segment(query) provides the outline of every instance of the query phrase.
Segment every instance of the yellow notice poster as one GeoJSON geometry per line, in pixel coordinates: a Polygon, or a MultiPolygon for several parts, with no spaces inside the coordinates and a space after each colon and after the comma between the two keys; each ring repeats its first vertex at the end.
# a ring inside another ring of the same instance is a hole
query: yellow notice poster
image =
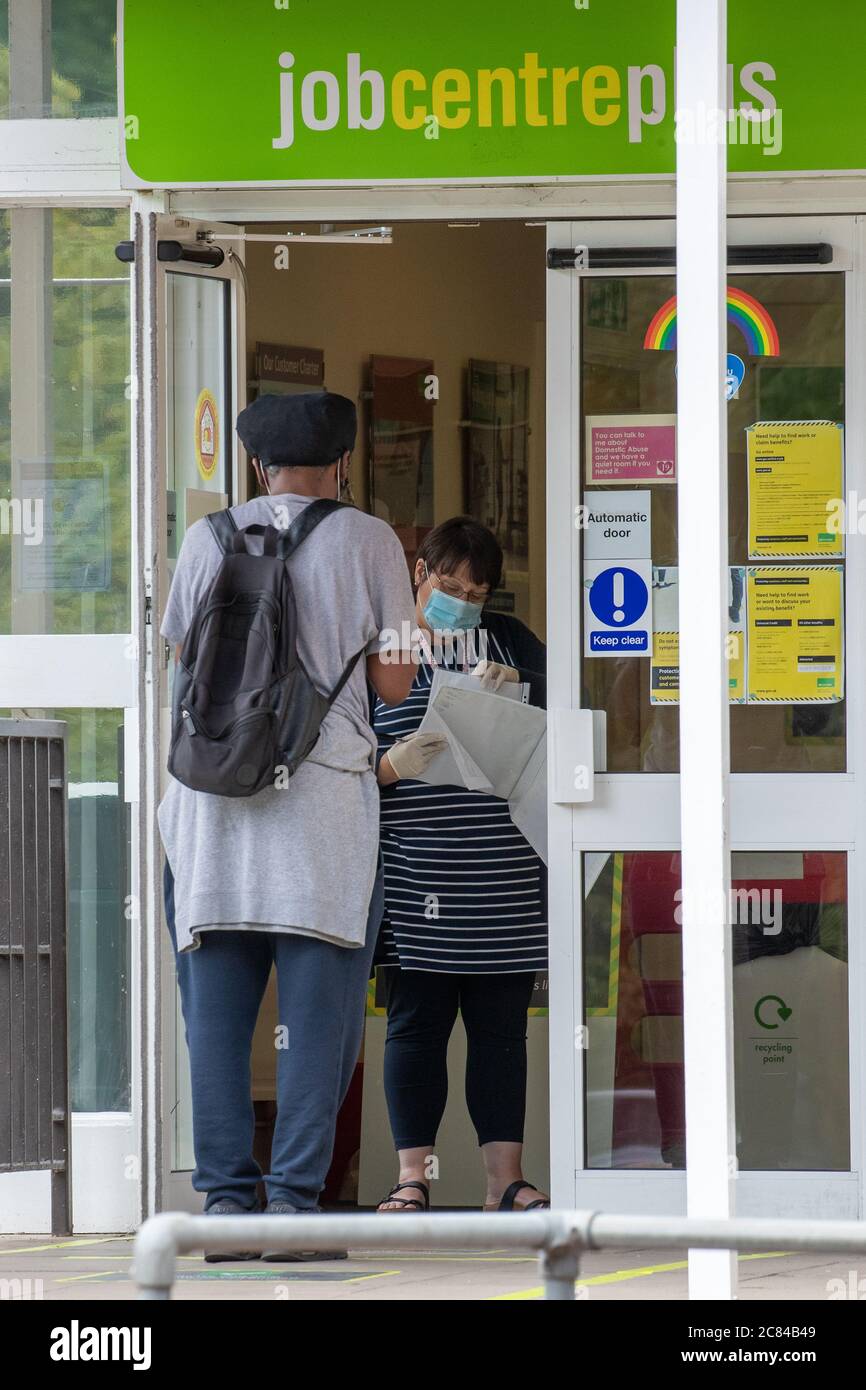
{"type": "Polygon", "coordinates": [[[650,701],[652,705],[679,704],[679,626],[678,603],[678,567],[654,567],[652,571],[652,649],[650,687],[650,701]]]}
{"type": "Polygon", "coordinates": [[[811,704],[837,702],[844,698],[843,646],[843,566],[792,566],[788,567],[750,566],[747,570],[747,598],[748,632],[747,663],[748,703],[811,704]]]}
{"type": "Polygon", "coordinates": [[[679,631],[653,631],[650,701],[652,705],[679,704],[679,631]]]}
{"type": "Polygon", "coordinates": [[[827,421],[758,422],[746,429],[748,476],[749,559],[842,557],[844,551],[844,538],[830,520],[843,494],[843,426],[827,421]]]}
{"type": "MultiPolygon", "coordinates": [[[[652,705],[674,705],[679,703],[679,648],[678,567],[653,567],[652,587],[653,625],[650,701],[652,705]]],[[[726,646],[728,673],[729,703],[746,703],[745,669],[746,665],[745,569],[739,565],[728,569],[728,616],[726,646]]]]}

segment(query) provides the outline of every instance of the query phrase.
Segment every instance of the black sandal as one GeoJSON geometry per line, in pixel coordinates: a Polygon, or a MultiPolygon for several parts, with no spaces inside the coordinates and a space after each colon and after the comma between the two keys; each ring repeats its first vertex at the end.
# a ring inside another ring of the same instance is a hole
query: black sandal
{"type": "Polygon", "coordinates": [[[421,1180],[415,1180],[396,1184],[376,1208],[377,1212],[383,1211],[384,1203],[395,1200],[401,1210],[416,1210],[420,1212],[429,1211],[429,1188],[426,1183],[421,1180]],[[424,1198],[403,1199],[395,1195],[406,1188],[414,1188],[424,1193],[424,1198]]]}
{"type": "Polygon", "coordinates": [[[515,1208],[514,1201],[518,1192],[524,1189],[536,1190],[532,1184],[521,1180],[516,1180],[510,1184],[503,1194],[497,1210],[513,1212],[517,1210],[522,1212],[537,1209],[550,1209],[550,1200],[543,1198],[539,1198],[519,1208],[515,1208]]]}

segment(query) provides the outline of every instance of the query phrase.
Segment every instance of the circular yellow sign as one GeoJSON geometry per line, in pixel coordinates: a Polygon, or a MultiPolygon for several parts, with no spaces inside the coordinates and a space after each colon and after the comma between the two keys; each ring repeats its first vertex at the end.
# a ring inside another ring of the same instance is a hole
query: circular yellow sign
{"type": "Polygon", "coordinates": [[[212,393],[204,388],[198,396],[195,413],[195,449],[199,473],[205,481],[209,481],[214,477],[217,467],[219,443],[219,424],[217,403],[212,393]]]}

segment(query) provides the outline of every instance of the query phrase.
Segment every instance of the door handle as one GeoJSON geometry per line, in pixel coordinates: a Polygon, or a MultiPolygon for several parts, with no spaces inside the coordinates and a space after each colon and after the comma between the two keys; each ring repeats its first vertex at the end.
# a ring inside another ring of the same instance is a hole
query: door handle
{"type": "Polygon", "coordinates": [[[601,738],[603,749],[604,713],[585,709],[559,709],[549,710],[548,721],[551,743],[551,798],[555,804],[575,805],[591,802],[594,796],[594,777],[597,760],[597,747],[601,738]]]}

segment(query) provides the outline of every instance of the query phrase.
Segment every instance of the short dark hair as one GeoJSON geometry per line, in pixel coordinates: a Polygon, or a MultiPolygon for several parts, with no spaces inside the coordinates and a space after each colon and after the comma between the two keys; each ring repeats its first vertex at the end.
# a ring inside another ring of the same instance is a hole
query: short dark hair
{"type": "Polygon", "coordinates": [[[468,562],[470,577],[475,584],[488,584],[491,592],[498,588],[502,577],[503,553],[498,541],[490,529],[468,516],[463,515],[449,519],[430,530],[420,544],[416,558],[425,562],[429,571],[449,576],[464,562],[468,562]]]}

